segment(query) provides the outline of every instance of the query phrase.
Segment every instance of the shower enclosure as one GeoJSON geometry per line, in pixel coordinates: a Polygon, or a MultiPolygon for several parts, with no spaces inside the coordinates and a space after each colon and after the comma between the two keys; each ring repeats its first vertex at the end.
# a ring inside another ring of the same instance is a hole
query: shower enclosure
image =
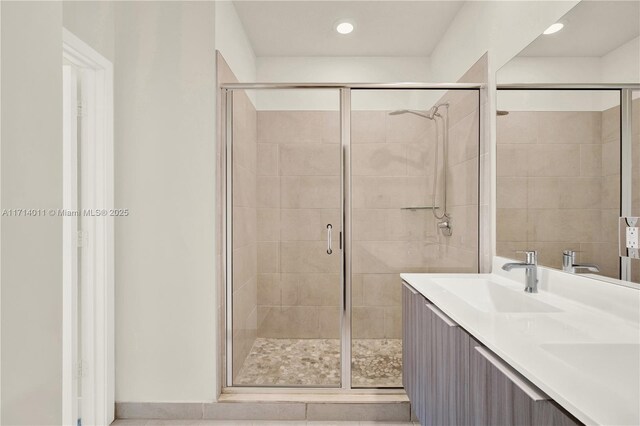
{"type": "Polygon", "coordinates": [[[299,84],[222,84],[225,181],[225,215],[224,220],[226,385],[235,387],[402,388],[401,272],[478,272],[480,84],[417,85],[413,84],[346,85],[338,84],[299,84]]]}

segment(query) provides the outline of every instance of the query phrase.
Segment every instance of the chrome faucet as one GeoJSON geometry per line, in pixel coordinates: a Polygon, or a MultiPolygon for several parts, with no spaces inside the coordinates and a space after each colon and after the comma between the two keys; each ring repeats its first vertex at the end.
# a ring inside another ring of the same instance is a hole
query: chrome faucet
{"type": "Polygon", "coordinates": [[[515,268],[524,268],[526,277],[526,283],[524,291],[528,293],[538,293],[537,286],[538,282],[537,275],[537,251],[518,251],[518,253],[522,253],[526,254],[526,261],[521,263],[507,263],[502,266],[502,270],[509,271],[515,268]]]}
{"type": "Polygon", "coordinates": [[[576,273],[576,269],[585,269],[591,272],[600,272],[599,267],[595,264],[576,264],[576,252],[572,250],[563,250],[563,271],[572,273],[576,273]]]}

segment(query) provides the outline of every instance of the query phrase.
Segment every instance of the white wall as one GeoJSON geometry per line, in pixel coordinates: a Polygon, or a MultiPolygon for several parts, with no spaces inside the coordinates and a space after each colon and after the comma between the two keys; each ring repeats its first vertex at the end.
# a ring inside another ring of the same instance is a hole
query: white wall
{"type": "MultiPolygon", "coordinates": [[[[61,423],[62,395],[61,383],[62,365],[62,217],[8,217],[1,218],[1,340],[1,396],[2,416],[0,423],[6,425],[52,425],[61,423]]],[[[1,203],[3,209],[32,208],[62,208],[62,4],[55,2],[2,2],[1,31],[1,141],[1,203]]]]}
{"type": "Polygon", "coordinates": [[[102,2],[94,1],[63,1],[63,26],[82,40],[107,59],[113,63],[115,59],[115,38],[114,3],[107,1],[102,2]]]}
{"type": "MultiPolygon", "coordinates": [[[[579,82],[600,83],[602,78],[601,58],[595,57],[515,57],[500,69],[497,73],[498,84],[525,83],[566,83],[579,82]]],[[[597,91],[585,92],[530,91],[499,91],[498,96],[498,109],[512,111],[601,111],[608,108],[605,104],[619,102],[619,95],[615,92],[601,92],[597,91]]]]}
{"type": "Polygon", "coordinates": [[[239,82],[256,82],[256,58],[251,45],[232,2],[228,1],[215,1],[215,47],[223,56],[239,82]]]}
{"type": "MultiPolygon", "coordinates": [[[[640,38],[635,38],[602,57],[515,57],[500,69],[497,74],[498,84],[521,83],[640,83],[640,38]]],[[[572,94],[546,91],[538,92],[503,92],[499,93],[498,108],[508,110],[553,111],[603,111],[619,103],[619,94],[615,92],[576,92],[572,94]]]]}
{"type": "Polygon", "coordinates": [[[601,67],[602,71],[601,82],[620,83],[640,83],[640,37],[635,38],[626,43],[602,57],[601,67]]]}
{"type": "MultiPolygon", "coordinates": [[[[429,62],[428,57],[257,57],[257,79],[261,82],[362,82],[366,83],[407,82],[421,82],[430,81],[429,62]]],[[[284,110],[288,109],[305,110],[337,110],[339,106],[339,95],[337,90],[316,91],[292,90],[286,91],[257,92],[257,110],[284,110]]],[[[359,92],[353,96],[353,109],[362,109],[427,108],[440,96],[416,97],[416,92],[404,94],[359,92]]]]}
{"type": "Polygon", "coordinates": [[[216,395],[216,355],[215,244],[215,46],[214,42],[215,12],[213,2],[121,2],[116,4],[115,125],[115,202],[117,207],[130,209],[131,215],[115,222],[116,308],[116,401],[211,401],[216,395]]]}
{"type": "Polygon", "coordinates": [[[551,24],[561,17],[580,1],[471,1],[465,3],[434,50],[431,55],[431,68],[434,81],[456,81],[487,51],[491,52],[490,74],[494,72],[516,55],[543,32],[551,24]]]}

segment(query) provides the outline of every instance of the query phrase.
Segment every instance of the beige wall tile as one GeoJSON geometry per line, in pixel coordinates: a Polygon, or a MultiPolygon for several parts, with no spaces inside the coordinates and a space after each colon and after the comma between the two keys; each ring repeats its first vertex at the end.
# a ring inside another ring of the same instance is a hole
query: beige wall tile
{"type": "Polygon", "coordinates": [[[619,208],[613,208],[609,209],[601,209],[601,219],[602,233],[600,241],[607,242],[612,242],[617,243],[619,239],[619,212],[620,212],[619,208]]]}
{"type": "Polygon", "coordinates": [[[417,269],[424,267],[425,246],[419,242],[410,241],[402,242],[379,241],[371,242],[354,241],[353,245],[352,262],[353,273],[389,273],[412,272],[417,269]]]}
{"type": "Polygon", "coordinates": [[[257,241],[280,241],[280,210],[275,208],[261,208],[257,210],[257,241]]]}
{"type": "MultiPolygon", "coordinates": [[[[260,208],[279,208],[280,206],[281,193],[280,186],[280,178],[276,176],[261,176],[257,183],[257,206],[260,208]]],[[[234,190],[235,192],[235,185],[234,190]]]]}
{"type": "Polygon", "coordinates": [[[616,106],[602,112],[602,132],[601,136],[604,143],[612,139],[618,139],[620,136],[620,107],[616,106]]]}
{"type": "MultiPolygon", "coordinates": [[[[340,113],[337,109],[338,109],[338,103],[336,103],[336,110],[334,111],[321,111],[322,118],[324,125],[323,124],[322,141],[323,143],[338,144],[340,143],[341,132],[340,125],[340,113]]],[[[336,98],[337,102],[339,100],[336,98]]]]}
{"type": "Polygon", "coordinates": [[[257,176],[276,176],[279,174],[278,157],[278,144],[265,144],[257,144],[257,176]]]}
{"type": "Polygon", "coordinates": [[[536,112],[538,119],[538,144],[590,144],[599,143],[601,139],[602,127],[601,114],[597,112],[548,111],[550,112],[536,112]]]}
{"type": "Polygon", "coordinates": [[[385,312],[385,307],[354,307],[352,311],[352,338],[356,339],[369,338],[383,338],[385,331],[384,326],[385,320],[384,316],[385,312]]]}
{"type": "Polygon", "coordinates": [[[407,166],[406,149],[404,145],[400,144],[391,144],[373,143],[371,144],[353,144],[351,151],[351,159],[352,175],[357,176],[404,176],[407,172],[407,166]]]}
{"type": "Polygon", "coordinates": [[[465,117],[458,123],[452,126],[449,133],[450,141],[449,145],[448,158],[449,164],[457,164],[479,156],[479,145],[480,141],[479,134],[480,129],[479,124],[480,117],[476,110],[465,117]]]}
{"type": "Polygon", "coordinates": [[[340,222],[340,213],[339,209],[315,209],[301,208],[299,209],[284,209],[280,210],[280,215],[281,231],[280,238],[284,241],[326,241],[327,237],[327,225],[331,223],[334,244],[339,242],[340,222]]]}
{"type": "Polygon", "coordinates": [[[602,176],[620,175],[620,140],[613,140],[602,145],[602,176]]]}
{"type": "Polygon", "coordinates": [[[363,288],[363,306],[394,306],[399,307],[401,304],[402,287],[401,280],[397,274],[363,274],[362,280],[363,288]]]}
{"type": "Polygon", "coordinates": [[[282,273],[281,278],[283,286],[293,287],[297,287],[297,295],[296,304],[302,306],[341,306],[342,292],[340,275],[337,273],[282,273]]]}
{"type": "Polygon", "coordinates": [[[620,258],[618,254],[618,245],[616,241],[615,243],[581,243],[580,246],[581,253],[579,253],[581,262],[596,263],[600,270],[599,275],[601,275],[613,278],[619,278],[619,266],[620,258]]]}
{"type": "Polygon", "coordinates": [[[351,293],[352,301],[352,306],[363,306],[363,299],[364,295],[363,286],[363,274],[353,273],[352,276],[352,295],[351,293]]]}
{"type": "Polygon", "coordinates": [[[563,214],[558,214],[557,209],[529,209],[530,213],[528,219],[529,227],[528,233],[530,242],[534,235],[537,242],[584,242],[599,241],[601,233],[600,220],[601,213],[599,209],[587,210],[580,210],[568,209],[563,211],[563,214]]]}
{"type": "Polygon", "coordinates": [[[319,338],[319,309],[315,307],[303,306],[278,306],[270,307],[260,305],[258,309],[264,311],[261,315],[259,311],[258,316],[264,318],[259,325],[257,333],[259,337],[284,338],[319,338]]]}
{"type": "Polygon", "coordinates": [[[258,273],[271,273],[280,272],[280,260],[281,242],[258,242],[258,273]]]}
{"type": "Polygon", "coordinates": [[[235,207],[233,210],[233,248],[239,248],[243,246],[256,243],[257,224],[256,209],[252,207],[235,207]]]}
{"type": "Polygon", "coordinates": [[[386,115],[386,141],[389,143],[419,143],[425,141],[428,136],[434,133],[434,122],[412,114],[402,114],[398,115],[386,115]]]}
{"type": "Polygon", "coordinates": [[[279,305],[283,304],[281,292],[280,279],[280,273],[259,273],[257,277],[257,303],[261,305],[279,305]]]}
{"type": "Polygon", "coordinates": [[[354,176],[352,179],[352,199],[354,208],[382,208],[401,207],[405,206],[405,189],[408,181],[405,177],[376,177],[354,176]]]}
{"type": "Polygon", "coordinates": [[[340,178],[337,176],[283,176],[281,179],[281,208],[340,208],[340,178]]]}
{"type": "Polygon", "coordinates": [[[620,205],[620,180],[619,176],[613,175],[603,177],[602,182],[602,208],[612,208],[620,205]]]}
{"type": "Polygon", "coordinates": [[[258,269],[257,254],[257,249],[255,243],[234,249],[233,256],[233,287],[235,291],[246,283],[250,279],[256,275],[258,269]]]}
{"type": "Polygon", "coordinates": [[[399,241],[422,240],[426,238],[435,238],[435,224],[431,212],[427,210],[404,210],[399,209],[354,209],[352,213],[352,237],[354,241],[399,241]]]}
{"type": "Polygon", "coordinates": [[[462,91],[448,91],[438,103],[441,103],[447,101],[450,103],[449,116],[450,125],[452,126],[460,122],[465,117],[477,110],[479,105],[479,96],[477,91],[473,90],[466,90],[462,91]]]}
{"type": "Polygon", "coordinates": [[[497,121],[496,136],[498,145],[509,144],[534,144],[537,142],[538,128],[538,119],[535,113],[527,112],[511,111],[508,115],[497,117],[497,121]]]}
{"type": "Polygon", "coordinates": [[[320,241],[284,241],[280,243],[281,251],[281,271],[288,273],[335,273],[339,272],[340,264],[340,256],[337,250],[330,255],[326,253],[327,247],[326,242],[320,241]]]}
{"type": "Polygon", "coordinates": [[[284,144],[279,146],[279,159],[280,175],[285,176],[316,175],[331,176],[340,176],[340,146],[335,144],[308,144],[302,145],[288,144],[284,144]]]}
{"type": "Polygon", "coordinates": [[[512,242],[527,241],[527,209],[509,209],[497,208],[497,240],[501,242],[512,242]]]}
{"type": "Polygon", "coordinates": [[[582,144],[580,147],[580,176],[591,176],[600,177],[602,174],[602,144],[582,144]]]}
{"type": "Polygon", "coordinates": [[[322,112],[318,111],[258,111],[257,116],[258,143],[274,143],[279,144],[302,143],[322,143],[324,129],[325,119],[322,112]]]}
{"type": "Polygon", "coordinates": [[[450,206],[478,204],[479,196],[478,173],[479,168],[478,159],[475,158],[453,166],[449,168],[447,179],[447,201],[450,206]]]}
{"type": "Polygon", "coordinates": [[[535,208],[576,209],[578,208],[591,209],[599,207],[601,197],[601,178],[597,177],[562,177],[560,178],[532,177],[528,179],[529,196],[528,207],[535,208]]]}
{"type": "MultiPolygon", "coordinates": [[[[435,161],[435,135],[432,135],[422,142],[411,144],[403,144],[406,149],[406,174],[409,176],[425,176],[428,178],[427,183],[430,187],[433,174],[435,161]]],[[[442,147],[440,146],[438,154],[440,159],[438,164],[441,169],[442,147]]]]}
{"type": "Polygon", "coordinates": [[[386,125],[387,111],[352,111],[351,118],[351,138],[352,144],[382,143],[386,142],[386,125]]]}
{"type": "Polygon", "coordinates": [[[340,307],[334,306],[324,306],[318,307],[319,325],[319,337],[325,339],[329,338],[336,339],[341,337],[341,315],[342,311],[340,307]]]}
{"type": "Polygon", "coordinates": [[[497,177],[497,205],[501,208],[527,208],[527,200],[528,190],[527,183],[528,179],[523,177],[497,177]]]}
{"type": "Polygon", "coordinates": [[[545,145],[531,145],[528,150],[529,162],[529,176],[580,176],[580,147],[576,144],[566,144],[554,143],[553,145],[549,144],[545,145]]]}
{"type": "Polygon", "coordinates": [[[516,177],[528,176],[529,170],[528,145],[508,145],[499,143],[497,147],[497,176],[516,177]]]}
{"type": "Polygon", "coordinates": [[[243,166],[237,165],[233,171],[233,206],[256,207],[256,196],[257,186],[256,175],[251,171],[243,166]]]}
{"type": "Polygon", "coordinates": [[[402,307],[386,307],[384,311],[384,320],[385,324],[384,337],[394,339],[402,339],[402,307]]]}

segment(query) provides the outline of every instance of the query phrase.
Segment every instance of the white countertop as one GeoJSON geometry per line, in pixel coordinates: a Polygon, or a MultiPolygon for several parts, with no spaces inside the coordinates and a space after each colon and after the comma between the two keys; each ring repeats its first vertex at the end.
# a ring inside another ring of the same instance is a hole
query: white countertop
{"type": "Polygon", "coordinates": [[[504,272],[499,267],[509,259],[495,258],[493,274],[401,274],[402,279],[427,298],[468,332],[585,424],[610,425],[640,425],[640,291],[630,288],[539,267],[539,292],[535,294],[524,294],[524,274],[522,270],[504,272]],[[474,280],[481,284],[487,280],[499,285],[501,290],[517,292],[535,301],[520,298],[523,306],[531,303],[548,308],[546,312],[499,312],[492,310],[491,303],[482,300],[482,294],[453,288],[457,285],[451,277],[469,283],[474,280]]]}

